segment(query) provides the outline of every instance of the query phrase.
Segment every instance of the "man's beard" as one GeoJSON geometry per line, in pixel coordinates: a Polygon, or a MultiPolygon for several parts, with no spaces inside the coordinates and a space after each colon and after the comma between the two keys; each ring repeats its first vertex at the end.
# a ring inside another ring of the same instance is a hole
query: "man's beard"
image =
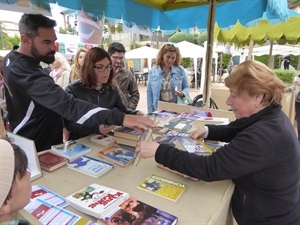
{"type": "Polygon", "coordinates": [[[55,51],[52,51],[50,52],[46,55],[40,55],[37,48],[33,45],[32,45],[31,49],[31,53],[34,58],[39,61],[41,61],[47,64],[52,64],[55,60],[55,56],[54,58],[55,51]]]}

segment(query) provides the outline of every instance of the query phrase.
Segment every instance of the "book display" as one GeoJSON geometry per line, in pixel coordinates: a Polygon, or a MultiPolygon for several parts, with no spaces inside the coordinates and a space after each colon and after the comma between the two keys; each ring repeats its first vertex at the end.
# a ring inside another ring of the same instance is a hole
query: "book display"
{"type": "Polygon", "coordinates": [[[108,148],[107,148],[98,152],[99,156],[107,160],[120,166],[125,167],[133,162],[133,161],[135,157],[135,153],[132,151],[119,146],[113,146],[108,148]]]}
{"type": "Polygon", "coordinates": [[[69,168],[78,172],[97,178],[99,177],[113,168],[114,166],[113,164],[97,159],[87,156],[82,156],[78,158],[72,161],[71,161],[67,164],[69,168]]]}
{"type": "Polygon", "coordinates": [[[68,159],[64,157],[58,155],[50,151],[43,151],[38,153],[38,158],[42,169],[47,171],[50,172],[59,168],[67,164],[68,163],[68,159]]]}
{"type": "Polygon", "coordinates": [[[135,198],[131,197],[116,208],[113,213],[102,218],[98,219],[98,221],[107,225],[115,224],[118,221],[128,222],[130,224],[137,224],[170,225],[176,225],[179,219],[175,216],[158,208],[154,207],[135,198]]]}
{"type": "Polygon", "coordinates": [[[114,137],[102,134],[97,134],[99,135],[95,135],[90,138],[90,140],[98,144],[108,147],[113,146],[116,142],[116,141],[114,137]]]}
{"type": "Polygon", "coordinates": [[[82,189],[66,197],[67,202],[68,201],[69,205],[80,211],[84,213],[92,216],[96,218],[101,218],[113,212],[114,209],[122,203],[129,198],[129,194],[125,192],[108,187],[97,184],[90,184],[82,189]]]}
{"type": "Polygon", "coordinates": [[[156,175],[151,175],[147,177],[144,180],[138,184],[137,187],[142,190],[152,193],[170,200],[176,202],[183,193],[187,188],[187,185],[180,182],[175,181],[156,175]]]}
{"type": "Polygon", "coordinates": [[[10,139],[11,143],[18,145],[21,149],[23,149],[27,156],[28,160],[28,170],[30,171],[31,175],[31,181],[32,181],[39,178],[43,176],[41,169],[37,154],[36,147],[34,141],[19,135],[9,132],[7,132],[7,137],[10,139]]]}
{"type": "Polygon", "coordinates": [[[67,142],[57,145],[55,145],[51,146],[51,150],[60,155],[70,160],[73,160],[79,157],[88,153],[92,150],[91,148],[85,145],[75,141],[67,141],[67,142]]]}

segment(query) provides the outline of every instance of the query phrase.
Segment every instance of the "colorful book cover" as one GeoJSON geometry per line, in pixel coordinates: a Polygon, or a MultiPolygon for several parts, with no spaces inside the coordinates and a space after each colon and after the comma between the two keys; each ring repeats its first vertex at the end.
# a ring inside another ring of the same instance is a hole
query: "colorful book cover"
{"type": "Polygon", "coordinates": [[[170,200],[176,202],[183,193],[187,188],[187,185],[173,180],[156,175],[152,174],[146,178],[140,183],[137,186],[139,189],[152,193],[170,200]]]}
{"type": "Polygon", "coordinates": [[[97,220],[98,221],[107,225],[114,225],[118,221],[123,221],[122,225],[123,224],[140,224],[163,225],[173,225],[177,224],[178,218],[175,216],[165,211],[150,205],[134,198],[131,197],[117,207],[113,213],[97,220]]]}
{"type": "Polygon", "coordinates": [[[99,152],[99,156],[107,160],[123,167],[124,167],[132,163],[135,157],[135,153],[122,147],[117,146],[113,146],[100,151],[99,152]]]}
{"type": "Polygon", "coordinates": [[[129,198],[129,194],[128,193],[98,184],[92,184],[66,197],[67,202],[68,201],[69,205],[78,210],[89,215],[97,218],[101,218],[113,212],[117,206],[118,206],[129,198]]]}
{"type": "Polygon", "coordinates": [[[207,148],[204,146],[198,141],[189,137],[177,137],[178,142],[179,142],[186,151],[190,153],[203,154],[208,154],[212,152],[209,152],[207,148]]]}
{"type": "Polygon", "coordinates": [[[51,150],[60,155],[70,160],[73,160],[77,158],[90,152],[91,152],[92,149],[90,147],[75,141],[67,141],[67,142],[60,144],[51,146],[51,150]]]}
{"type": "Polygon", "coordinates": [[[81,156],[81,157],[76,159],[72,161],[67,164],[69,168],[78,172],[80,172],[93,177],[97,178],[99,177],[113,168],[114,166],[113,164],[97,159],[91,157],[85,156],[81,156]]]}

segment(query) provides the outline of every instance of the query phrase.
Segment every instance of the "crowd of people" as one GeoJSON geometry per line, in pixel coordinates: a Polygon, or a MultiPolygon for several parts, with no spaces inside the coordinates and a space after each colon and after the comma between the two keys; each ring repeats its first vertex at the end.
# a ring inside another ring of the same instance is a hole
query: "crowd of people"
{"type": "MultiPolygon", "coordinates": [[[[186,70],[180,65],[181,57],[179,49],[174,44],[165,44],[159,50],[155,64],[149,72],[147,88],[147,112],[141,112],[137,108],[140,97],[138,86],[133,74],[124,64],[125,48],[120,42],[112,42],[107,51],[99,47],[88,49],[78,49],[72,67],[63,56],[55,51],[56,34],[54,29],[56,22],[43,15],[23,14],[19,23],[21,45],[0,60],[1,65],[2,87],[5,91],[5,109],[8,113],[11,132],[34,140],[38,152],[50,149],[52,145],[59,144],[64,140],[75,139],[91,134],[106,133],[112,130],[116,124],[136,129],[140,133],[151,127],[156,127],[155,123],[150,117],[144,116],[158,110],[158,101],[177,103],[188,97],[190,92],[186,70]],[[41,62],[51,66],[51,72],[41,66],[41,62]]],[[[201,127],[189,134],[192,139],[202,138],[228,143],[210,156],[202,156],[181,151],[174,146],[148,141],[139,141],[136,150],[143,158],[155,157],[155,161],[171,169],[209,182],[230,179],[236,184],[231,202],[233,214],[238,224],[288,224],[295,225],[300,224],[300,146],[294,129],[289,119],[281,110],[281,100],[286,89],[284,85],[266,65],[250,59],[236,66],[225,80],[225,85],[231,90],[227,102],[237,119],[227,125],[209,125],[201,127]]],[[[27,169],[28,161],[22,149],[12,144],[4,137],[0,142],[0,223],[7,222],[14,224],[29,224],[24,221],[12,221],[12,215],[27,204],[31,196],[30,173],[27,169]]]]}

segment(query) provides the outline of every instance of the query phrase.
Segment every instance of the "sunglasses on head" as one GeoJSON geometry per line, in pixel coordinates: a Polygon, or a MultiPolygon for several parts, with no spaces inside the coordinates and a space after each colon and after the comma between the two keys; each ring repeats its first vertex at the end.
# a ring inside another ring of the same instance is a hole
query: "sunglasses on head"
{"type": "Polygon", "coordinates": [[[173,44],[168,44],[170,43],[166,44],[165,44],[163,48],[167,48],[171,50],[176,50],[176,46],[173,44]],[[172,48],[174,49],[171,49],[172,48]]]}

